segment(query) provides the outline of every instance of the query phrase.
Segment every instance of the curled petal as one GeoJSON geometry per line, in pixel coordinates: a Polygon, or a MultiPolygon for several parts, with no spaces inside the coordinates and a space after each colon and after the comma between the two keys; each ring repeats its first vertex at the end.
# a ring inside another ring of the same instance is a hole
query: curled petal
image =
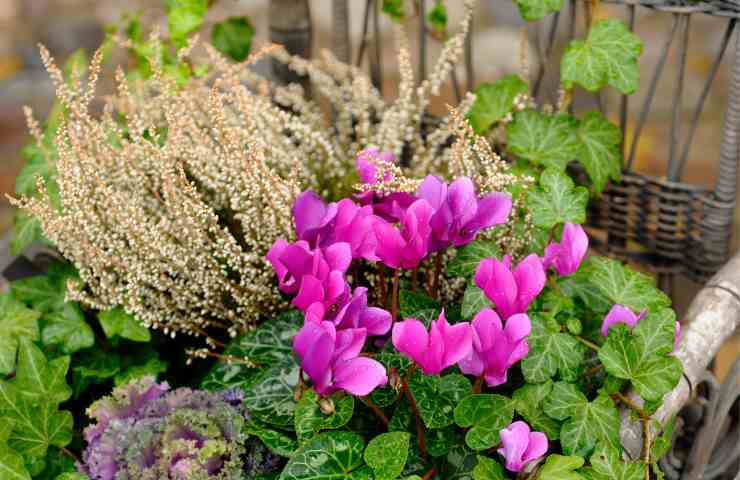
{"type": "Polygon", "coordinates": [[[627,324],[632,329],[644,315],[644,311],[638,316],[628,307],[622,305],[616,304],[610,310],[604,318],[601,328],[601,336],[607,336],[610,326],[619,323],[627,324]]]}
{"type": "Polygon", "coordinates": [[[400,352],[405,354],[417,362],[422,358],[428,347],[429,340],[429,336],[422,322],[412,318],[399,322],[393,326],[392,335],[392,341],[395,348],[400,352]]]}
{"type": "Polygon", "coordinates": [[[337,363],[334,370],[334,387],[345,390],[354,395],[362,396],[370,394],[374,389],[387,383],[387,378],[386,371],[382,364],[372,359],[361,357],[357,357],[352,359],[337,363]]]}

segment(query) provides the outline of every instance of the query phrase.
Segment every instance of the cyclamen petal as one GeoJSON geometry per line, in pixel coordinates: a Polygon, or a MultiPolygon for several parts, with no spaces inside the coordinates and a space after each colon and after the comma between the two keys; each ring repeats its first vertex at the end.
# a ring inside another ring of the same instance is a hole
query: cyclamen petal
{"type": "Polygon", "coordinates": [[[576,272],[588,249],[589,242],[588,237],[583,229],[580,225],[570,223],[566,223],[561,239],[559,243],[551,242],[545,249],[545,254],[543,260],[544,269],[554,266],[558,274],[562,276],[570,275],[576,272]]]}
{"type": "Polygon", "coordinates": [[[503,318],[508,318],[514,314],[526,312],[530,304],[544,288],[546,277],[541,261],[536,254],[531,254],[519,263],[512,273],[510,266],[510,260],[507,256],[501,261],[494,258],[485,259],[481,261],[475,275],[474,280],[476,284],[496,306],[496,310],[501,314],[503,318]]]}
{"type": "Polygon", "coordinates": [[[436,374],[459,361],[470,353],[472,346],[472,331],[470,325],[467,321],[450,326],[442,312],[437,320],[432,322],[429,334],[420,321],[412,318],[397,323],[393,326],[392,337],[393,344],[397,350],[416,362],[425,374],[436,374]]]}
{"type": "Polygon", "coordinates": [[[516,421],[500,432],[502,447],[498,449],[498,453],[503,456],[506,462],[506,469],[513,472],[520,472],[528,463],[541,457],[547,452],[548,446],[547,438],[544,433],[538,432],[531,432],[529,425],[522,421],[516,421]]]}
{"type": "MultiPolygon", "coordinates": [[[[639,321],[643,319],[647,313],[647,309],[642,309],[638,315],[635,315],[633,311],[628,307],[619,304],[615,304],[606,315],[603,320],[600,332],[603,337],[608,336],[609,329],[613,324],[622,323],[627,325],[631,328],[635,327],[639,321]]],[[[679,348],[681,340],[681,322],[675,321],[675,329],[673,350],[675,351],[679,348]]]]}
{"type": "Polygon", "coordinates": [[[374,224],[374,229],[378,243],[376,253],[384,264],[394,269],[403,268],[409,269],[417,267],[422,259],[427,256],[430,233],[431,235],[430,219],[433,212],[431,206],[426,200],[421,199],[414,202],[406,211],[401,221],[401,230],[380,219],[374,224]]]}
{"type": "Polygon", "coordinates": [[[311,190],[306,190],[297,197],[293,207],[293,216],[297,235],[300,240],[305,240],[315,247],[318,239],[327,236],[332,227],[331,222],[335,219],[337,212],[337,205],[334,203],[326,204],[317,193],[311,190]]]}
{"type": "Polygon", "coordinates": [[[363,357],[358,357],[340,362],[335,366],[334,375],[334,387],[345,390],[354,395],[363,396],[367,395],[373,391],[377,387],[387,384],[388,381],[386,371],[382,364],[372,359],[363,357]]]}

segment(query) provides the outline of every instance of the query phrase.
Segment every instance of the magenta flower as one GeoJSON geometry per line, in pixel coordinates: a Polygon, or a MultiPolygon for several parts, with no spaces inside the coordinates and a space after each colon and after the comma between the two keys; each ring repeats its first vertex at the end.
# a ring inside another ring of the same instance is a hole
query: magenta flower
{"type": "Polygon", "coordinates": [[[428,254],[428,245],[431,232],[430,221],[433,211],[427,200],[419,199],[412,204],[405,212],[401,221],[401,226],[400,230],[392,225],[380,219],[374,224],[374,230],[378,242],[376,250],[376,254],[385,265],[395,269],[402,268],[411,269],[417,267],[422,259],[428,254]]]}
{"type": "Polygon", "coordinates": [[[360,207],[349,199],[344,199],[338,202],[336,220],[333,230],[327,240],[334,242],[345,242],[349,244],[353,258],[363,258],[373,262],[378,260],[376,253],[377,242],[373,227],[378,218],[374,215],[372,206],[360,207]]]}
{"type": "Polygon", "coordinates": [[[515,314],[508,318],[504,327],[498,314],[490,308],[485,308],[477,314],[472,323],[472,349],[469,355],[462,359],[458,365],[463,373],[478,376],[483,375],[488,386],[492,387],[503,384],[507,381],[507,370],[513,365],[528,354],[528,344],[525,338],[531,333],[531,324],[526,314],[515,314]]]}
{"type": "Polygon", "coordinates": [[[543,261],[543,265],[546,271],[550,266],[554,266],[558,274],[562,276],[570,275],[576,272],[580,264],[588,249],[589,242],[586,233],[580,225],[570,223],[566,223],[559,243],[551,242],[545,249],[543,261]]]}
{"type": "Polygon", "coordinates": [[[445,248],[451,243],[455,246],[461,246],[473,241],[479,231],[506,222],[512,206],[512,201],[510,195],[503,193],[491,193],[480,198],[476,197],[474,183],[467,177],[461,177],[452,182],[449,186],[444,182],[435,176],[429,174],[417,190],[417,196],[428,201],[435,212],[431,220],[432,233],[430,251],[439,251],[445,248]]]}
{"type": "Polygon", "coordinates": [[[303,327],[293,340],[293,349],[301,359],[301,367],[312,380],[315,390],[322,395],[329,395],[339,390],[344,390],[354,395],[363,396],[368,394],[378,387],[387,383],[386,371],[382,364],[372,359],[359,356],[368,334],[364,328],[348,329],[337,331],[333,323],[328,321],[315,321],[307,316],[303,327]]]}
{"type": "Polygon", "coordinates": [[[338,207],[336,203],[326,204],[320,196],[311,190],[306,190],[299,195],[296,199],[293,206],[293,214],[296,232],[298,239],[308,242],[313,249],[318,245],[319,240],[329,236],[333,228],[333,224],[337,213],[338,207]]]}
{"type": "Polygon", "coordinates": [[[395,324],[392,331],[392,342],[397,350],[413,360],[419,365],[424,373],[430,375],[439,373],[446,368],[460,361],[470,353],[472,346],[472,330],[469,323],[464,322],[453,325],[448,324],[443,310],[436,321],[432,321],[429,334],[420,320],[410,318],[395,324]]]}
{"type": "Polygon", "coordinates": [[[322,284],[326,279],[331,271],[338,271],[343,275],[348,269],[352,259],[350,244],[339,242],[322,249],[310,250],[308,242],[300,241],[290,244],[284,240],[277,239],[267,254],[266,259],[271,262],[278,277],[279,287],[284,293],[295,293],[301,287],[304,276],[312,276],[322,284]]]}
{"type": "MultiPolygon", "coordinates": [[[[395,192],[384,194],[372,191],[368,191],[355,195],[362,206],[371,206],[374,214],[390,222],[399,221],[408,207],[417,199],[407,192],[395,192]]],[[[377,184],[381,180],[377,178],[378,165],[382,163],[391,164],[397,163],[395,157],[391,152],[380,152],[374,148],[368,148],[359,153],[356,159],[358,174],[362,183],[367,184],[377,184]]],[[[387,182],[393,180],[393,172],[386,172],[382,181],[387,182]]]]}
{"type": "Polygon", "coordinates": [[[522,421],[516,421],[511,424],[500,432],[502,447],[497,450],[499,454],[503,456],[506,461],[506,469],[513,472],[519,472],[524,468],[526,464],[541,457],[547,452],[548,446],[548,441],[546,435],[540,432],[532,432],[528,424],[522,421]]]}
{"type": "Polygon", "coordinates": [[[351,297],[337,313],[333,320],[333,322],[338,329],[353,328],[365,328],[369,336],[378,336],[386,334],[390,329],[392,321],[390,312],[377,307],[368,307],[367,302],[367,288],[362,287],[358,287],[354,289],[351,297]]]}
{"type": "MultiPolygon", "coordinates": [[[[630,308],[623,305],[615,304],[610,310],[604,318],[601,328],[601,335],[605,337],[608,336],[609,329],[613,324],[622,323],[628,325],[630,328],[634,328],[646,315],[648,309],[642,309],[638,315],[635,315],[633,311],[630,308]]],[[[681,339],[681,324],[676,320],[675,325],[674,351],[679,347],[681,339]]]]}
{"type": "Polygon", "coordinates": [[[530,254],[516,266],[512,273],[511,268],[511,260],[509,256],[504,257],[503,262],[493,258],[483,259],[477,268],[474,279],[477,286],[482,289],[488,298],[494,303],[499,314],[506,319],[517,313],[526,313],[529,305],[534,300],[544,287],[546,279],[545,272],[540,259],[536,254],[530,254]]]}

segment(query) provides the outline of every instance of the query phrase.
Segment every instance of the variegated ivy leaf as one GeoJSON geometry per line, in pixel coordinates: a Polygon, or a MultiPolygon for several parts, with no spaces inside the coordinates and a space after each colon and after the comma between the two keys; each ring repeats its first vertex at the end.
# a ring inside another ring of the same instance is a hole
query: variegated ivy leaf
{"type": "Polygon", "coordinates": [[[475,89],[475,101],[466,116],[476,133],[483,134],[512,111],[516,97],[529,91],[529,86],[518,75],[507,75],[493,83],[483,83],[475,89]]]}
{"type": "Polygon", "coordinates": [[[500,463],[493,459],[479,455],[477,456],[478,462],[473,471],[473,480],[506,480],[506,476],[500,463]]]}
{"type": "Polygon", "coordinates": [[[593,111],[585,114],[578,127],[577,134],[580,146],[577,158],[584,167],[591,180],[594,190],[601,193],[610,179],[616,181],[620,179],[622,164],[622,156],[620,146],[622,139],[622,134],[619,127],[610,122],[599,111],[593,111]]]}
{"type": "Polygon", "coordinates": [[[488,298],[482,289],[481,289],[471,281],[469,282],[464,294],[462,306],[462,316],[464,319],[468,319],[472,318],[480,312],[484,308],[494,306],[488,298]]]}
{"type": "Polygon", "coordinates": [[[475,240],[467,245],[458,249],[455,256],[449,263],[447,267],[447,274],[460,277],[468,277],[474,274],[482,260],[486,258],[501,258],[501,250],[495,242],[488,240],[475,240]]]}
{"type": "Polygon", "coordinates": [[[567,114],[550,115],[533,110],[524,110],[514,114],[513,119],[507,126],[508,149],[516,155],[533,163],[547,167],[553,167],[558,170],[564,170],[568,163],[576,158],[579,152],[580,145],[576,134],[578,123],[577,119],[567,114]]]}
{"type": "Polygon", "coordinates": [[[561,59],[561,78],[566,88],[571,88],[575,82],[589,91],[596,91],[608,84],[625,94],[634,93],[639,85],[639,75],[638,60],[642,50],[642,43],[638,37],[628,29],[626,25],[620,20],[609,19],[598,21],[594,24],[585,40],[575,40],[570,43],[561,59]]]}
{"type": "Polygon", "coordinates": [[[591,257],[585,267],[584,272],[588,277],[589,283],[613,304],[619,304],[627,306],[637,312],[644,308],[652,310],[658,310],[671,305],[670,299],[666,294],[656,287],[654,279],[650,276],[633,270],[616,260],[600,257],[591,257]]]}
{"type": "Polygon", "coordinates": [[[470,427],[465,437],[465,441],[468,447],[477,451],[489,449],[497,445],[500,441],[500,431],[509,425],[513,419],[514,409],[514,403],[508,398],[495,394],[473,394],[460,401],[454,411],[455,423],[461,427],[470,427]]]}
{"type": "Polygon", "coordinates": [[[134,316],[128,313],[121,307],[116,308],[99,313],[98,318],[105,333],[108,338],[119,336],[126,339],[137,342],[147,342],[151,339],[151,335],[148,329],[141,324],[134,316]]]}
{"type": "Polygon", "coordinates": [[[574,187],[573,181],[565,172],[552,168],[547,168],[540,177],[540,186],[529,193],[528,201],[533,217],[533,221],[536,226],[548,229],[567,222],[579,224],[584,223],[586,219],[586,208],[588,200],[588,192],[585,187],[574,187]]]}
{"type": "Polygon", "coordinates": [[[405,318],[416,317],[417,313],[426,310],[432,310],[439,311],[442,305],[436,300],[422,293],[415,292],[408,290],[401,290],[399,293],[399,314],[401,318],[405,318]]]}
{"type": "Polygon", "coordinates": [[[682,374],[682,367],[680,361],[670,354],[673,348],[675,329],[675,313],[669,309],[663,309],[656,312],[651,312],[632,330],[621,324],[611,326],[607,340],[599,351],[599,357],[608,373],[616,377],[631,381],[636,391],[644,400],[653,402],[660,401],[664,395],[676,386],[682,374]]]}
{"type": "Polygon", "coordinates": [[[363,460],[364,442],[360,436],[351,432],[326,432],[316,436],[302,447],[295,454],[288,462],[279,478],[281,480],[325,480],[337,479],[357,480],[361,479],[371,480],[373,471],[366,467],[363,460]]]}
{"type": "Polygon", "coordinates": [[[610,398],[606,396],[599,396],[590,402],[574,383],[563,382],[557,382],[544,405],[545,414],[557,420],[565,420],[560,431],[560,440],[564,454],[584,456],[591,452],[599,442],[614,448],[620,448],[620,440],[619,433],[620,423],[619,412],[610,398]]]}
{"type": "Polygon", "coordinates": [[[571,334],[560,332],[556,321],[554,327],[550,328],[541,315],[533,314],[530,318],[532,325],[532,330],[528,339],[529,353],[521,362],[522,373],[528,383],[540,383],[548,380],[558,373],[563,380],[576,380],[580,372],[586,349],[571,334]]]}
{"type": "Polygon", "coordinates": [[[544,383],[538,384],[526,384],[514,392],[512,396],[516,412],[524,418],[533,430],[543,432],[551,440],[558,440],[560,433],[560,422],[548,416],[544,413],[543,406],[544,402],[548,398],[552,391],[554,384],[550,379],[544,383]]]}
{"type": "Polygon", "coordinates": [[[602,445],[600,445],[590,458],[591,467],[579,471],[589,480],[641,480],[644,478],[646,465],[640,462],[625,462],[620,459],[619,451],[602,445]]]}
{"type": "Polygon", "coordinates": [[[3,443],[0,443],[0,478],[7,480],[31,480],[31,477],[25,467],[23,459],[20,455],[3,443]]]}
{"type": "Polygon", "coordinates": [[[559,11],[563,8],[564,0],[515,0],[523,19],[527,21],[538,21],[550,14],[559,11]]]}
{"type": "Polygon", "coordinates": [[[77,303],[73,302],[69,302],[64,304],[62,308],[43,315],[45,325],[42,331],[42,338],[44,345],[58,345],[63,353],[68,354],[74,353],[82,349],[92,347],[95,342],[94,332],[85,320],[83,312],[77,303]]]}
{"type": "Polygon", "coordinates": [[[545,464],[541,468],[538,478],[541,480],[585,480],[583,476],[574,471],[584,465],[584,459],[579,456],[565,456],[553,454],[547,457],[545,464]]]}

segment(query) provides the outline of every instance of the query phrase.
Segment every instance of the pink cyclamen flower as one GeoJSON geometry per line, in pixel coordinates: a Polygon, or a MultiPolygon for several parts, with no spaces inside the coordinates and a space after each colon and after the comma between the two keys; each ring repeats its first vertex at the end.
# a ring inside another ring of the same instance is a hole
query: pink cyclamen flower
{"type": "Polygon", "coordinates": [[[418,189],[417,196],[428,201],[434,210],[431,222],[433,232],[431,240],[431,251],[438,251],[443,250],[451,243],[455,246],[461,246],[473,241],[479,231],[506,222],[512,207],[511,195],[504,193],[494,192],[479,198],[476,196],[475,187],[471,179],[467,177],[461,177],[453,181],[449,186],[436,176],[428,175],[418,189]]]}
{"type": "Polygon", "coordinates": [[[298,195],[292,208],[297,238],[307,242],[313,248],[317,247],[320,239],[327,237],[331,233],[337,212],[338,208],[336,203],[327,204],[317,193],[311,190],[307,190],[298,195]]]}
{"type": "Polygon", "coordinates": [[[373,262],[378,260],[376,253],[377,242],[373,227],[378,218],[373,213],[373,208],[369,206],[360,207],[349,199],[343,199],[337,203],[337,214],[333,230],[327,238],[328,242],[345,242],[349,244],[353,258],[363,258],[373,262]]]}
{"type": "Polygon", "coordinates": [[[492,387],[506,383],[507,379],[507,370],[513,365],[527,355],[529,347],[526,338],[531,333],[531,324],[527,314],[515,314],[508,318],[504,327],[498,314],[490,308],[484,308],[474,318],[472,324],[473,336],[471,353],[459,362],[459,367],[463,373],[477,376],[483,375],[488,386],[492,387]]]}
{"type": "Polygon", "coordinates": [[[554,266],[558,274],[562,276],[570,275],[576,272],[588,249],[589,242],[588,237],[583,229],[580,225],[570,223],[566,223],[561,239],[559,243],[551,242],[545,249],[543,263],[545,269],[554,266]]]}
{"type": "Polygon", "coordinates": [[[333,320],[333,322],[338,329],[351,328],[365,328],[369,336],[377,336],[386,334],[391,329],[392,319],[390,312],[378,307],[368,307],[367,300],[367,288],[363,287],[356,287],[352,293],[351,297],[337,313],[333,320]]]}
{"type": "MultiPolygon", "coordinates": [[[[631,328],[633,328],[647,315],[647,309],[642,309],[636,316],[630,308],[623,305],[615,304],[610,310],[604,318],[601,328],[601,335],[605,337],[608,336],[609,329],[613,324],[622,323],[627,325],[631,328]]],[[[674,352],[679,347],[681,339],[681,325],[677,320],[675,323],[674,352]]]]}
{"type": "Polygon", "coordinates": [[[534,300],[544,287],[546,279],[545,272],[540,259],[536,254],[530,254],[516,266],[512,273],[511,266],[511,258],[507,255],[502,261],[492,258],[482,260],[477,268],[474,279],[477,286],[482,289],[488,298],[494,303],[499,313],[505,320],[517,313],[526,313],[529,305],[534,300]]]}
{"type": "Polygon", "coordinates": [[[430,221],[433,211],[427,200],[419,199],[412,204],[405,212],[401,221],[400,230],[389,223],[379,219],[373,226],[378,243],[376,250],[376,254],[385,265],[395,269],[402,268],[411,269],[417,267],[422,259],[428,254],[428,245],[431,232],[430,221]]]}
{"type": "Polygon", "coordinates": [[[439,373],[446,368],[460,361],[470,353],[472,346],[472,330],[469,323],[464,322],[453,325],[448,324],[443,310],[436,321],[432,321],[429,333],[419,320],[412,318],[394,324],[392,332],[392,342],[397,350],[413,360],[419,365],[424,373],[430,375],[439,373]]]}
{"type": "Polygon", "coordinates": [[[541,457],[547,452],[548,446],[548,441],[546,435],[541,432],[532,432],[528,424],[522,421],[516,421],[511,424],[500,432],[502,447],[497,450],[499,454],[503,456],[506,461],[506,469],[513,472],[519,472],[524,468],[526,464],[541,457]]]}
{"type": "Polygon", "coordinates": [[[350,244],[343,242],[339,242],[322,249],[310,250],[308,242],[300,240],[292,244],[281,239],[277,239],[267,254],[266,259],[270,261],[278,277],[279,287],[284,293],[294,293],[300,289],[304,278],[308,276],[314,277],[318,282],[324,282],[332,271],[338,271],[342,276],[348,269],[352,259],[350,244]]]}
{"type": "Polygon", "coordinates": [[[378,387],[387,383],[386,371],[382,364],[372,359],[359,356],[368,334],[364,328],[348,329],[337,331],[333,323],[328,321],[315,321],[314,317],[307,315],[304,325],[293,341],[293,349],[301,359],[301,367],[312,380],[315,390],[322,395],[329,395],[339,390],[344,390],[354,395],[363,396],[368,394],[378,387]]]}

